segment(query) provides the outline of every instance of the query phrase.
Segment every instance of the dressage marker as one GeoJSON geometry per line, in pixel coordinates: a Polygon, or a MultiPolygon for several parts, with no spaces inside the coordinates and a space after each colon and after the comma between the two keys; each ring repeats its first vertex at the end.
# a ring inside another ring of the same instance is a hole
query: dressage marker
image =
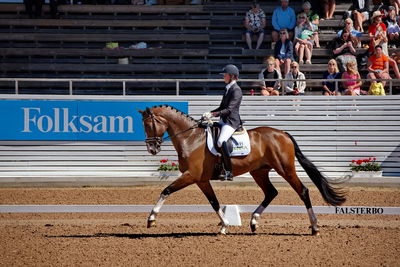
{"type": "MultiPolygon", "coordinates": [[[[153,205],[0,205],[0,213],[146,213],[151,211],[153,205]]],[[[400,215],[400,207],[380,207],[358,206],[343,206],[339,207],[331,206],[315,206],[314,209],[317,214],[336,214],[341,215],[345,214],[358,215],[400,215]]],[[[230,226],[241,226],[241,222],[240,213],[252,213],[257,206],[255,205],[226,205],[223,209],[225,212],[225,216],[228,220],[230,226]]],[[[210,205],[164,205],[161,211],[169,213],[210,213],[215,212],[210,205]]],[[[307,209],[303,206],[279,205],[271,205],[266,208],[266,212],[271,213],[293,213],[302,214],[307,213],[307,209]]]]}

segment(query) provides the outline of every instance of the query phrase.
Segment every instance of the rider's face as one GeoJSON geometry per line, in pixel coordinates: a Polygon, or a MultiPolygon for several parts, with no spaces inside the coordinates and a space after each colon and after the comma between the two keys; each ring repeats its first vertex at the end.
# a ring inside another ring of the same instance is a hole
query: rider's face
{"type": "Polygon", "coordinates": [[[231,78],[230,74],[224,74],[224,82],[228,84],[229,82],[230,84],[231,78]]]}

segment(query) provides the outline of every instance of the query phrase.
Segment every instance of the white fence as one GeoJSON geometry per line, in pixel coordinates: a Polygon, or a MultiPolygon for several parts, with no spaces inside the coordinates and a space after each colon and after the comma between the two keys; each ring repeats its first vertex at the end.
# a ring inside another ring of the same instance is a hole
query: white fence
{"type": "MultiPolygon", "coordinates": [[[[325,97],[321,96],[282,96],[276,97],[244,96],[241,113],[247,129],[263,126],[269,126],[289,132],[294,136],[305,155],[313,162],[328,176],[338,178],[350,174],[349,165],[351,160],[371,157],[375,157],[382,163],[384,176],[400,176],[400,96],[325,97]]],[[[156,156],[148,155],[144,142],[82,141],[0,141],[0,182],[31,181],[78,181],[83,179],[126,178],[137,181],[156,181],[160,179],[157,170],[160,160],[164,158],[176,159],[176,153],[170,142],[165,143],[160,154],[156,156]]],[[[189,115],[197,119],[205,112],[218,106],[221,96],[163,96],[164,101],[189,101],[189,115]]],[[[53,96],[1,95],[0,99],[94,100],[134,101],[154,101],[154,96],[53,96]]],[[[299,176],[306,176],[301,167],[297,165],[299,176]]],[[[251,176],[246,174],[240,178],[247,179],[251,176]]],[[[273,171],[272,177],[278,177],[273,171]]]]}

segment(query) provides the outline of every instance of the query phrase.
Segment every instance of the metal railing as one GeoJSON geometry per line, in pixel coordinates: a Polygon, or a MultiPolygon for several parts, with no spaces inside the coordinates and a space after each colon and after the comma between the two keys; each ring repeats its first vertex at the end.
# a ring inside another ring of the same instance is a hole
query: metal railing
{"type": "MultiPolygon", "coordinates": [[[[126,96],[126,84],[130,82],[156,82],[175,83],[176,96],[180,95],[180,84],[183,82],[187,83],[190,82],[196,83],[200,82],[202,83],[221,82],[224,80],[220,79],[123,79],[119,78],[115,79],[102,79],[84,78],[86,79],[78,78],[0,78],[0,82],[14,82],[14,88],[15,94],[19,94],[19,82],[63,82],[68,83],[69,91],[69,95],[74,95],[74,83],[81,82],[93,82],[116,83],[121,83],[122,89],[122,95],[126,96]]],[[[327,81],[331,82],[335,82],[335,91],[338,92],[339,90],[339,83],[345,81],[360,81],[364,82],[379,81],[385,81],[389,83],[389,90],[388,95],[392,95],[393,91],[393,83],[400,83],[400,79],[328,79],[330,80],[322,79],[280,79],[279,82],[303,81],[314,84],[316,83],[320,83],[322,89],[322,83],[327,81]]],[[[274,79],[241,79],[237,82],[251,82],[256,83],[260,86],[263,81],[270,82],[274,82],[278,80],[274,79]]],[[[280,88],[280,93],[285,96],[285,91],[282,85],[280,88]]]]}

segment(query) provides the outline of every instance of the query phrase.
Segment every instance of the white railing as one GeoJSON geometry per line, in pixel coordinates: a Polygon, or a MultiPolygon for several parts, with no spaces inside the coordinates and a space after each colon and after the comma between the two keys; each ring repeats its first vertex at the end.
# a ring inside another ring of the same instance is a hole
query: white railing
{"type": "MultiPolygon", "coordinates": [[[[176,91],[176,96],[180,95],[180,83],[184,82],[186,83],[190,82],[194,83],[199,82],[205,83],[218,82],[222,82],[222,79],[120,79],[122,78],[114,79],[75,78],[0,78],[0,82],[14,82],[14,86],[15,94],[20,94],[19,89],[19,82],[63,82],[68,83],[69,89],[69,95],[74,95],[74,83],[79,82],[93,82],[116,83],[121,83],[122,89],[122,95],[126,95],[126,84],[130,82],[158,82],[175,83],[176,91]]],[[[339,88],[339,83],[345,81],[361,81],[365,82],[378,81],[385,81],[389,84],[389,88],[388,95],[392,95],[393,91],[393,83],[400,83],[400,79],[330,79],[329,82],[335,82],[336,93],[339,88]]],[[[306,81],[306,83],[321,83],[329,80],[323,79],[281,79],[280,82],[287,81],[306,81]]],[[[255,82],[260,83],[263,81],[277,81],[274,79],[240,79],[239,82],[255,82]]],[[[281,86],[280,94],[285,95],[285,92],[281,86]]]]}

